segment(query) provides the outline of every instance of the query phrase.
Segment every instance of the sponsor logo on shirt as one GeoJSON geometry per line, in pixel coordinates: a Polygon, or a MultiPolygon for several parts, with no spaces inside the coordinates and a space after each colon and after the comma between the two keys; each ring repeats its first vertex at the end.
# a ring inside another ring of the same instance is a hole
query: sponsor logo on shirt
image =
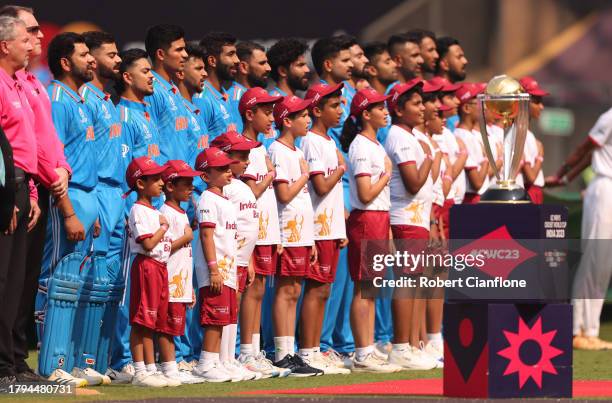
{"type": "Polygon", "coordinates": [[[175,121],[175,130],[178,131],[184,130],[188,128],[189,123],[187,118],[182,116],[178,117],[177,117],[175,121]]]}
{"type": "Polygon", "coordinates": [[[78,109],[80,117],[81,117],[81,123],[88,123],[88,119],[83,110],[79,107],[78,109]]]}
{"type": "Polygon", "coordinates": [[[120,123],[115,123],[110,126],[109,133],[109,137],[110,139],[120,137],[121,135],[121,133],[122,127],[120,123]]]}
{"type": "Polygon", "coordinates": [[[103,113],[103,118],[107,120],[110,120],[112,117],[105,104],[103,104],[101,105],[103,113]]]}

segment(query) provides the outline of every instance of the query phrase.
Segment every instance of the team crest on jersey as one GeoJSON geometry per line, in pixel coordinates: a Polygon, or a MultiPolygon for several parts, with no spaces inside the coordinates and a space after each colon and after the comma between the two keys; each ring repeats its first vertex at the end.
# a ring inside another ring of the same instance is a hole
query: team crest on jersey
{"type": "Polygon", "coordinates": [[[148,125],[147,125],[143,123],[142,125],[143,135],[146,139],[150,139],[152,136],[152,134],[149,129],[148,125]]]}
{"type": "Polygon", "coordinates": [[[176,111],[177,109],[177,107],[173,98],[171,95],[168,95],[168,97],[170,104],[170,110],[172,111],[176,111]]]}
{"type": "Polygon", "coordinates": [[[111,115],[107,108],[105,104],[102,104],[103,118],[107,120],[109,120],[111,119],[111,115]]]}
{"type": "Polygon", "coordinates": [[[194,125],[194,130],[199,131],[200,131],[200,127],[197,121],[198,120],[194,118],[196,117],[190,116],[193,127],[194,125]]]}
{"type": "Polygon", "coordinates": [[[129,151],[129,146],[125,144],[122,144],[121,147],[122,158],[126,158],[127,155],[129,151]]]}
{"type": "Polygon", "coordinates": [[[87,123],[88,121],[88,120],[83,110],[79,106],[78,111],[79,109],[79,114],[81,118],[81,123],[87,123]]]}
{"type": "Polygon", "coordinates": [[[225,119],[229,119],[230,116],[225,107],[223,104],[219,104],[220,108],[222,112],[224,120],[225,119]]]}

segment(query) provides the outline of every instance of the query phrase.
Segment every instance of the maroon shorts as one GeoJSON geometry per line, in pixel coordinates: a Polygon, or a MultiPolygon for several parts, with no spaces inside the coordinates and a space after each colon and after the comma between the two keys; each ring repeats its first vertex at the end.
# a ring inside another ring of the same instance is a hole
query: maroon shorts
{"type": "Polygon", "coordinates": [[[532,185],[527,187],[527,192],[533,204],[543,204],[543,192],[541,187],[539,186],[532,185]]]}
{"type": "Polygon", "coordinates": [[[376,271],[372,269],[373,256],[377,254],[389,254],[389,249],[388,244],[390,223],[389,222],[389,211],[384,211],[353,210],[350,214],[347,223],[347,234],[349,242],[348,247],[348,254],[349,272],[353,281],[371,280],[372,278],[384,275],[384,270],[380,271],[376,271]],[[366,245],[364,241],[378,241],[376,242],[370,242],[366,245]]]}
{"type": "Polygon", "coordinates": [[[480,200],[480,195],[476,193],[466,193],[463,200],[463,204],[477,204],[480,200]]]}
{"type": "Polygon", "coordinates": [[[450,211],[451,207],[455,204],[453,199],[446,199],[442,208],[440,218],[442,219],[444,231],[445,239],[449,239],[450,235],[450,211]]]}
{"type": "MultiPolygon", "coordinates": [[[[411,254],[420,254],[425,252],[429,238],[429,231],[423,227],[411,225],[392,225],[391,228],[394,240],[398,251],[406,251],[411,254]]],[[[401,270],[401,274],[415,274],[422,273],[424,269],[423,265],[415,268],[408,268],[405,270],[401,270]]]]}
{"type": "Polygon", "coordinates": [[[168,278],[166,265],[144,255],[138,254],[135,258],[132,264],[130,274],[130,288],[129,317],[131,326],[135,324],[157,331],[165,327],[167,321],[168,301],[169,296],[168,285],[168,278]]]}
{"type": "Polygon", "coordinates": [[[220,294],[214,294],[209,286],[200,288],[200,322],[202,326],[224,326],[237,323],[237,307],[236,290],[224,285],[220,294]]]}
{"type": "Polygon", "coordinates": [[[339,254],[339,240],[316,240],[315,245],[317,249],[317,261],[313,264],[309,265],[308,271],[306,278],[322,283],[333,283],[335,278],[339,254]]]}
{"type": "Polygon", "coordinates": [[[238,292],[243,294],[246,289],[246,286],[248,274],[248,270],[247,266],[237,266],[237,270],[238,292]]]}
{"type": "Polygon", "coordinates": [[[186,315],[187,303],[181,302],[169,302],[168,305],[167,316],[167,320],[164,325],[164,326],[159,329],[160,332],[169,335],[176,336],[180,336],[184,335],[185,331],[186,315]]]}
{"type": "Polygon", "coordinates": [[[280,256],[277,266],[277,276],[286,276],[305,277],[309,270],[311,247],[309,246],[298,246],[296,247],[287,247],[283,248],[283,252],[280,256]]]}
{"type": "Polygon", "coordinates": [[[254,249],[253,258],[253,262],[255,273],[266,276],[274,274],[276,270],[278,253],[277,255],[277,245],[256,245],[254,249]]]}

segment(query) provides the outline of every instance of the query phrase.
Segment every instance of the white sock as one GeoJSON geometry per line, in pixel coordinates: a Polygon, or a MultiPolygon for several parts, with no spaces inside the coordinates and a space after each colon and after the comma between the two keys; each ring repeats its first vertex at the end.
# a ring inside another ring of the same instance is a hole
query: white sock
{"type": "Polygon", "coordinates": [[[230,341],[231,333],[230,325],[227,325],[223,327],[222,332],[220,350],[219,358],[221,362],[225,362],[229,360],[229,345],[230,341]]]}
{"type": "Polygon", "coordinates": [[[441,345],[443,341],[441,332],[437,332],[439,333],[427,333],[427,337],[429,342],[432,342],[433,345],[441,345]]]}
{"type": "Polygon", "coordinates": [[[315,346],[314,348],[313,346],[313,350],[315,354],[315,356],[319,356],[321,354],[320,347],[321,346],[315,346]]]}
{"type": "Polygon", "coordinates": [[[238,325],[236,324],[232,324],[228,326],[229,328],[229,342],[227,352],[229,361],[230,360],[234,360],[236,357],[236,349],[237,333],[237,329],[238,325]]]}
{"type": "Polygon", "coordinates": [[[299,352],[300,357],[307,359],[311,359],[314,357],[315,353],[315,349],[313,348],[300,348],[298,354],[299,352]]]}
{"type": "Polygon", "coordinates": [[[286,347],[287,345],[286,336],[282,336],[278,337],[274,337],[275,353],[275,361],[279,361],[283,359],[289,352],[286,347]]]}
{"type": "Polygon", "coordinates": [[[146,364],[146,370],[149,372],[157,372],[157,368],[155,364],[154,363],[152,364],[146,364]]]}
{"type": "Polygon", "coordinates": [[[286,341],[286,347],[290,355],[294,355],[295,353],[295,337],[293,336],[287,336],[286,341]]]}
{"type": "Polygon", "coordinates": [[[207,352],[203,350],[202,350],[199,361],[197,366],[199,370],[202,370],[212,364],[219,361],[219,353],[207,352]]]}
{"type": "Polygon", "coordinates": [[[370,346],[366,347],[358,348],[355,349],[355,358],[359,361],[363,361],[370,353],[370,346]]]}
{"type": "Polygon", "coordinates": [[[392,346],[392,351],[398,352],[402,352],[406,351],[410,349],[410,344],[408,343],[393,343],[392,346]]]}
{"type": "Polygon", "coordinates": [[[133,365],[135,370],[135,374],[137,375],[141,373],[147,372],[147,369],[145,364],[144,361],[140,361],[138,362],[134,362],[133,365]]]}
{"type": "Polygon", "coordinates": [[[240,354],[242,355],[249,356],[253,355],[253,345],[251,344],[241,344],[240,347],[240,354]]]}
{"type": "Polygon", "coordinates": [[[162,362],[161,365],[162,371],[164,375],[169,375],[167,376],[174,375],[178,375],[178,365],[176,361],[170,361],[168,362],[162,362]]]}
{"type": "Polygon", "coordinates": [[[260,334],[258,333],[254,333],[252,336],[252,340],[253,352],[255,353],[259,353],[260,349],[261,351],[260,338],[260,334]]]}

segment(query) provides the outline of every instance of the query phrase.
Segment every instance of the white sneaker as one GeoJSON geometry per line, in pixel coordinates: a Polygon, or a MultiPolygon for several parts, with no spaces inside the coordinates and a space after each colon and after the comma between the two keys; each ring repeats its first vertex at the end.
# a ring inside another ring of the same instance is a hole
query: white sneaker
{"type": "Polygon", "coordinates": [[[247,373],[244,371],[241,365],[237,365],[231,360],[222,362],[223,369],[231,376],[231,382],[237,382],[249,380],[253,380],[255,377],[255,373],[250,371],[247,373]]]}
{"type": "Polygon", "coordinates": [[[436,360],[421,350],[415,347],[410,347],[405,350],[399,351],[393,349],[389,355],[389,362],[396,365],[400,366],[404,369],[411,370],[429,370],[435,368],[437,364],[436,360]]]}
{"type": "Polygon", "coordinates": [[[386,364],[388,369],[393,371],[394,372],[400,372],[404,369],[402,367],[393,363],[391,363],[387,360],[382,359],[377,357],[374,355],[373,354],[374,359],[378,360],[380,363],[385,364],[386,364]]]}
{"type": "Polygon", "coordinates": [[[71,372],[73,376],[87,380],[89,386],[103,385],[107,385],[111,384],[111,380],[109,376],[101,374],[92,368],[87,367],[83,369],[75,367],[71,372]]]}
{"type": "Polygon", "coordinates": [[[248,354],[241,354],[238,358],[238,360],[242,365],[245,368],[253,372],[258,372],[261,376],[261,378],[265,379],[279,376],[279,371],[275,370],[273,366],[267,359],[259,360],[252,355],[248,354]]]}
{"type": "Polygon", "coordinates": [[[223,382],[228,382],[232,380],[232,378],[228,372],[223,367],[220,362],[216,361],[207,367],[203,368],[198,365],[194,368],[193,373],[197,376],[205,379],[206,382],[218,383],[223,382]]]}
{"type": "Polygon", "coordinates": [[[345,359],[341,354],[330,348],[326,352],[322,352],[320,353],[325,360],[330,364],[335,366],[338,368],[346,368],[347,370],[345,359]]]}
{"type": "Polygon", "coordinates": [[[273,371],[278,372],[278,377],[281,378],[287,377],[293,372],[288,368],[283,368],[275,366],[274,366],[272,361],[266,357],[266,352],[263,350],[259,351],[261,352],[254,358],[259,362],[264,364],[261,365],[269,365],[272,369],[273,371]]]}
{"type": "Polygon", "coordinates": [[[392,348],[392,344],[389,342],[377,342],[375,345],[374,354],[379,358],[383,358],[381,359],[387,360],[390,352],[392,348]]]}
{"type": "Polygon", "coordinates": [[[131,383],[134,376],[135,372],[134,366],[131,364],[127,364],[122,367],[120,371],[115,370],[109,367],[106,372],[106,375],[111,379],[112,383],[119,384],[126,384],[131,383]]]}
{"type": "Polygon", "coordinates": [[[68,385],[73,386],[77,388],[84,387],[88,385],[88,383],[86,379],[75,377],[63,370],[58,368],[54,370],[48,378],[49,381],[55,382],[61,385],[68,385]]]}
{"type": "Polygon", "coordinates": [[[302,356],[302,359],[309,365],[314,368],[322,370],[324,375],[337,374],[349,374],[352,372],[348,369],[344,368],[339,368],[334,364],[329,361],[319,352],[314,354],[313,358],[307,358],[302,356]]]}
{"type": "Polygon", "coordinates": [[[168,387],[177,387],[181,385],[182,383],[179,378],[170,377],[166,376],[163,372],[159,371],[153,372],[153,376],[155,376],[165,381],[166,382],[168,387]]]}
{"type": "Polygon", "coordinates": [[[157,376],[156,373],[152,373],[145,371],[134,375],[131,384],[135,386],[152,387],[159,388],[168,386],[168,382],[162,377],[157,376]]]}
{"type": "Polygon", "coordinates": [[[436,368],[442,368],[444,367],[443,344],[439,342],[438,343],[431,341],[423,349],[425,353],[426,353],[436,360],[437,364],[436,368]]]}
{"type": "Polygon", "coordinates": [[[397,368],[387,362],[378,359],[371,353],[366,356],[366,358],[361,361],[356,358],[357,357],[353,358],[353,366],[352,371],[355,372],[382,373],[392,373],[397,372],[397,368]]]}
{"type": "Polygon", "coordinates": [[[184,370],[180,370],[179,369],[178,374],[174,374],[170,376],[166,375],[167,376],[178,379],[181,383],[182,384],[200,384],[205,382],[205,379],[201,377],[197,376],[191,371],[184,370]]]}
{"type": "MultiPolygon", "coordinates": [[[[193,361],[190,363],[184,360],[183,360],[178,363],[178,367],[179,371],[183,370],[184,371],[191,371],[196,367],[192,364],[194,361],[193,361]]],[[[196,364],[197,366],[197,361],[195,361],[196,364]]]]}

